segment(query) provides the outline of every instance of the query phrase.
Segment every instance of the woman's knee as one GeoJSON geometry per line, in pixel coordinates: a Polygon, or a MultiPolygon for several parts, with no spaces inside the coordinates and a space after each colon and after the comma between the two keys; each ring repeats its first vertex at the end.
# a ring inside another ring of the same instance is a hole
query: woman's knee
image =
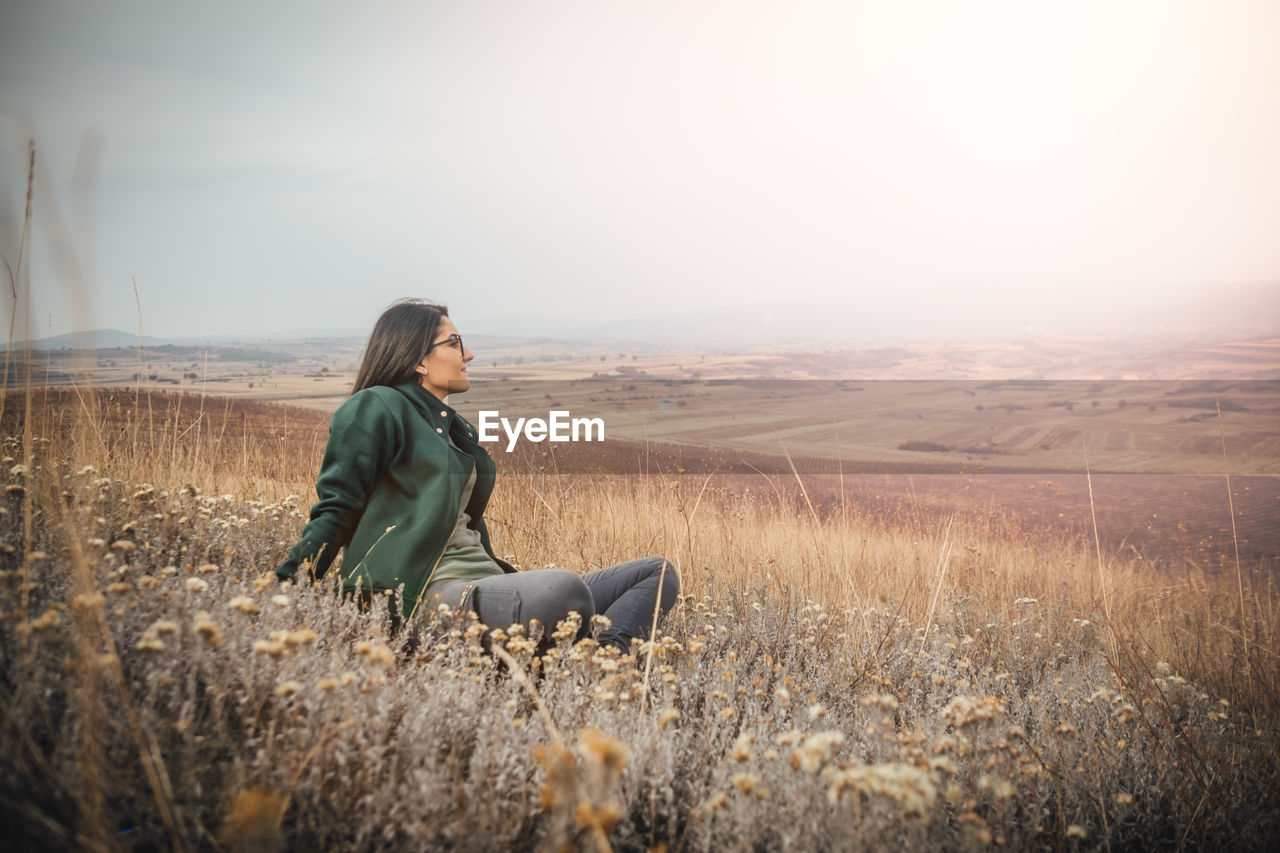
{"type": "Polygon", "coordinates": [[[583,627],[588,626],[596,611],[591,592],[578,574],[567,570],[538,570],[539,582],[534,589],[522,593],[522,616],[526,622],[536,618],[549,630],[553,630],[556,624],[571,612],[576,612],[581,616],[583,627]]]}
{"type": "Polygon", "coordinates": [[[653,576],[657,577],[661,587],[662,607],[664,611],[673,606],[677,599],[681,588],[679,576],[673,564],[664,557],[651,557],[654,565],[653,576]]]}
{"type": "Polygon", "coordinates": [[[566,572],[569,576],[559,585],[558,596],[560,608],[565,615],[574,611],[578,612],[582,618],[584,623],[588,623],[596,615],[596,611],[593,598],[588,587],[577,574],[566,572]]]}

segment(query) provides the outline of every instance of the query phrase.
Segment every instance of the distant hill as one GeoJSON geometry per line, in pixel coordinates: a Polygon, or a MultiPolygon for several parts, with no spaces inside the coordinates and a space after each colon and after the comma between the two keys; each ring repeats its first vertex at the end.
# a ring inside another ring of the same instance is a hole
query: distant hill
{"type": "MultiPolygon", "coordinates": [[[[19,350],[27,343],[33,350],[68,349],[102,349],[120,347],[135,347],[139,345],[139,335],[114,329],[98,329],[89,331],[74,332],[22,343],[15,343],[14,348],[19,350]]],[[[156,342],[147,338],[146,344],[150,345],[156,342]]]]}
{"type": "MultiPolygon", "coordinates": [[[[158,337],[147,335],[142,341],[143,346],[227,344],[250,342],[290,341],[313,339],[332,339],[367,336],[368,330],[359,330],[340,328],[292,330],[271,335],[236,335],[232,334],[179,337],[158,337]]],[[[138,347],[140,338],[137,334],[111,329],[98,329],[59,335],[30,341],[29,346],[34,350],[81,349],[108,349],[120,347],[138,347]]],[[[15,342],[14,349],[20,349],[25,345],[21,342],[15,342]]]]}

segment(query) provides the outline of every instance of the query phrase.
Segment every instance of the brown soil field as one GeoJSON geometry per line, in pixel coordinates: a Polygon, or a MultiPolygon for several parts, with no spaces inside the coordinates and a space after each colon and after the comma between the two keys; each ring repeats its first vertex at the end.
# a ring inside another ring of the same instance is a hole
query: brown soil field
{"type": "MultiPolygon", "coordinates": [[[[1120,342],[1085,339],[841,351],[598,357],[516,364],[537,352],[512,341],[472,364],[473,388],[451,402],[475,423],[483,409],[509,417],[545,417],[552,408],[606,421],[604,444],[527,444],[507,455],[505,435],[490,450],[506,472],[691,477],[713,489],[765,489],[789,496],[801,512],[855,511],[921,522],[958,511],[1005,519],[1026,529],[1092,535],[1092,523],[1084,467],[1087,448],[1100,538],[1107,550],[1130,550],[1163,562],[1212,566],[1234,554],[1224,474],[1230,472],[1241,558],[1275,560],[1280,551],[1280,379],[1280,341],[1120,342]]],[[[99,424],[111,424],[96,439],[105,451],[153,447],[159,478],[166,455],[192,436],[202,435],[200,462],[216,475],[218,460],[256,460],[262,483],[285,482],[305,493],[323,452],[328,416],[346,397],[364,341],[338,339],[30,354],[28,362],[15,355],[3,425],[12,430],[21,402],[13,387],[21,378],[49,388],[49,406],[35,405],[35,433],[69,431],[91,405],[99,424]],[[100,386],[97,396],[74,391],[74,387],[100,386]]]]}
{"type": "Polygon", "coordinates": [[[953,513],[987,520],[994,530],[1024,536],[1029,544],[1053,537],[1094,538],[1094,517],[1103,554],[1134,556],[1170,567],[1193,567],[1210,572],[1233,567],[1236,545],[1242,562],[1256,567],[1280,565],[1280,476],[1232,475],[1229,482],[1223,474],[1127,473],[954,471],[935,464],[844,462],[838,474],[828,459],[751,453],[724,453],[671,444],[611,440],[604,445],[573,444],[518,447],[511,455],[494,451],[501,473],[545,476],[585,474],[655,477],[682,483],[695,494],[753,491],[784,498],[798,515],[825,518],[843,513],[872,515],[892,525],[914,525],[926,531],[953,513]],[[1229,506],[1235,511],[1235,531],[1229,506]]]}
{"type": "MultiPolygon", "coordinates": [[[[757,491],[786,498],[798,514],[864,513],[901,523],[927,526],[952,513],[986,517],[1004,529],[1018,528],[1032,541],[1047,535],[1092,537],[1094,512],[1100,540],[1106,554],[1132,553],[1169,566],[1196,566],[1210,571],[1235,559],[1226,477],[1221,474],[1093,472],[1093,513],[1087,476],[1081,471],[1013,472],[979,466],[955,467],[924,452],[911,461],[840,458],[707,448],[670,442],[609,438],[605,443],[521,444],[511,455],[496,447],[491,450],[504,475],[649,477],[684,483],[708,493],[757,491]]],[[[252,460],[264,479],[295,484],[305,502],[315,497],[306,488],[314,479],[327,437],[327,414],[316,410],[278,404],[167,392],[141,393],[122,389],[87,395],[53,388],[33,395],[32,434],[65,437],[86,424],[85,412],[92,412],[101,432],[96,439],[107,455],[152,447],[160,478],[172,447],[197,443],[211,471],[229,461],[252,460]]],[[[1255,567],[1280,561],[1280,477],[1233,473],[1230,479],[1240,557],[1255,567]]],[[[8,394],[0,428],[11,434],[20,430],[24,407],[22,394],[8,394]]]]}

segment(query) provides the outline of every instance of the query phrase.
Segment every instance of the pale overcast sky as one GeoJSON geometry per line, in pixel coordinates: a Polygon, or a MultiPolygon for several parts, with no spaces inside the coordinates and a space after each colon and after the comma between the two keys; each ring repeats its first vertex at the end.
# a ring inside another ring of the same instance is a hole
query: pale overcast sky
{"type": "Polygon", "coordinates": [[[138,328],[131,278],[136,278],[148,335],[269,334],[304,328],[367,328],[386,303],[405,294],[445,300],[464,331],[605,331],[639,338],[668,317],[709,338],[757,328],[846,335],[850,346],[900,332],[945,338],[1195,324],[1218,309],[1274,326],[1280,318],[1280,2],[1260,0],[702,2],[365,2],[0,2],[0,251],[14,261],[23,211],[26,139],[35,137],[39,161],[32,277],[34,334],[84,327],[138,328]],[[65,260],[75,250],[90,310],[74,310],[65,260]]]}

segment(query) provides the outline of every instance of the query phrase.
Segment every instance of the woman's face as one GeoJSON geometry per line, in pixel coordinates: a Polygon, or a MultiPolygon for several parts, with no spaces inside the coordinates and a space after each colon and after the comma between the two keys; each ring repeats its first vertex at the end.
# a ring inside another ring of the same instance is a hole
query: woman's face
{"type": "Polygon", "coordinates": [[[466,366],[475,356],[465,346],[452,321],[447,317],[442,317],[432,347],[416,368],[421,386],[443,401],[450,393],[461,393],[470,389],[466,366]]]}

